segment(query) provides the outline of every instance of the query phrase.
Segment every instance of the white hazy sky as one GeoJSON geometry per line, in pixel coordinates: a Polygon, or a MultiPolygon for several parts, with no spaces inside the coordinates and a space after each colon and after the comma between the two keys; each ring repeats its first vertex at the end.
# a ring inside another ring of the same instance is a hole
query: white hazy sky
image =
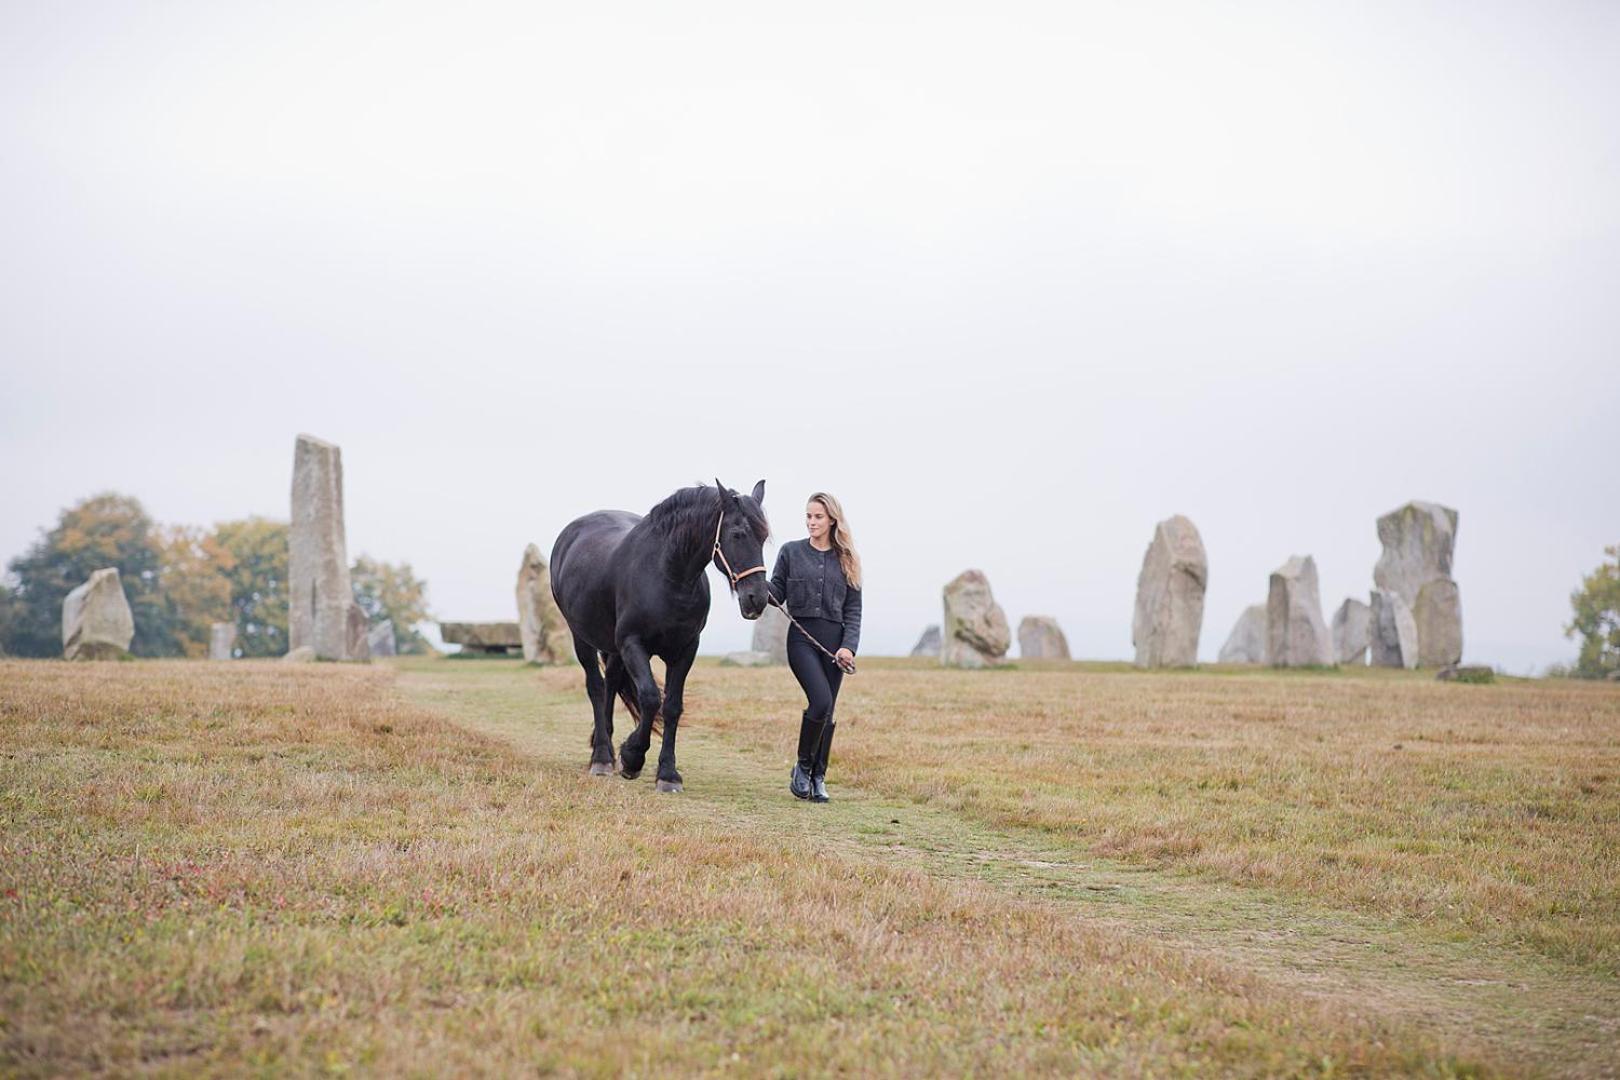
{"type": "MultiPolygon", "coordinates": [[[[1212,659],[1243,606],[1264,599],[1268,573],[1295,552],[1317,558],[1325,613],[1371,586],[1377,516],[1414,497],[1457,507],[1466,658],[1523,671],[1570,657],[1567,594],[1620,536],[1620,4],[1610,3],[1285,3],[711,4],[5,3],[0,15],[0,559],[17,555],[74,499],[109,488],[137,495],[167,523],[287,514],[294,435],[307,430],[344,447],[350,551],[414,564],[443,618],[510,618],[520,551],[591,508],[644,509],[675,487],[717,476],[739,489],[764,476],[777,535],[801,536],[803,496],[822,487],[844,499],[867,567],[865,652],[903,652],[939,613],[940,585],[965,567],[983,568],[1008,615],[1055,614],[1079,657],[1129,657],[1134,581],[1156,520],[1183,512],[1199,525],[1212,567],[1200,655],[1212,659]]],[[[705,651],[745,647],[749,631],[720,586],[705,651]]]]}

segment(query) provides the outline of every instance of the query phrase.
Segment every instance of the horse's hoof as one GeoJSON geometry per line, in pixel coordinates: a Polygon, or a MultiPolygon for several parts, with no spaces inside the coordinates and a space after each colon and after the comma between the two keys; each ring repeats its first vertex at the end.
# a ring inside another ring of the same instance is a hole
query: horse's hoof
{"type": "Polygon", "coordinates": [[[612,763],[598,762],[592,762],[589,771],[590,775],[595,776],[612,776],[614,771],[612,763]]]}
{"type": "Polygon", "coordinates": [[[673,782],[660,779],[656,783],[656,790],[660,793],[679,793],[683,791],[683,787],[681,782],[675,781],[673,782]]]}
{"type": "Polygon", "coordinates": [[[632,770],[624,767],[620,772],[621,777],[627,780],[634,780],[638,778],[642,770],[639,768],[632,770]]]}

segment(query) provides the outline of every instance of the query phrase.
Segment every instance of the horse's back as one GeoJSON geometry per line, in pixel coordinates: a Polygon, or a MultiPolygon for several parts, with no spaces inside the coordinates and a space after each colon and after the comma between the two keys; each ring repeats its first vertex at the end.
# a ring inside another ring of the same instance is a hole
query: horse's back
{"type": "Polygon", "coordinates": [[[642,517],[631,512],[607,510],[590,513],[575,519],[560,532],[552,550],[550,568],[553,596],[570,628],[599,650],[611,650],[613,646],[613,594],[611,572],[613,553],[642,517]]]}

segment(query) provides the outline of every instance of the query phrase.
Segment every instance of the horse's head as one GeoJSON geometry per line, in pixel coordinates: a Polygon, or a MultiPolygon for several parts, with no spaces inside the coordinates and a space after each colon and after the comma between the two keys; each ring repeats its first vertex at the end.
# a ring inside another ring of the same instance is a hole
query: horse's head
{"type": "Polygon", "coordinates": [[[716,543],[717,550],[714,560],[727,575],[744,619],[755,620],[762,614],[768,602],[768,574],[764,568],[763,545],[769,534],[769,528],[762,508],[765,480],[758,481],[749,495],[743,495],[727,487],[717,479],[716,483],[720,496],[719,534],[716,543]]]}

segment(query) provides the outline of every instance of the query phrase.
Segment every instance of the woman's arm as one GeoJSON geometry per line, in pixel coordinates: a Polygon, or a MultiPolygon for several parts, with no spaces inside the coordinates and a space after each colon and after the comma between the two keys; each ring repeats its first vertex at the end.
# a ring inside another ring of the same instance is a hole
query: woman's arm
{"type": "Polygon", "coordinates": [[[852,655],[857,651],[860,635],[862,608],[861,590],[849,586],[843,605],[843,630],[840,648],[848,649],[852,655]]]}

